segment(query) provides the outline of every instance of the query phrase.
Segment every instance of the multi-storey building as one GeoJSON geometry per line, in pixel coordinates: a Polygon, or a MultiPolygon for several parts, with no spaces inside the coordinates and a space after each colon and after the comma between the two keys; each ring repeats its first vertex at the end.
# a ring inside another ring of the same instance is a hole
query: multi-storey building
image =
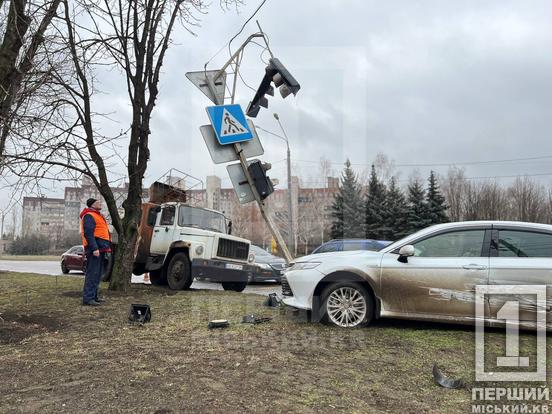
{"type": "MultiPolygon", "coordinates": [[[[328,177],[326,186],[322,188],[301,188],[298,177],[292,177],[291,200],[291,221],[290,214],[288,189],[278,189],[265,200],[268,207],[272,210],[274,219],[280,231],[290,246],[295,246],[295,253],[304,254],[328,239],[332,219],[329,213],[335,194],[338,190],[339,180],[333,177],[328,177]]],[[[63,199],[53,198],[25,197],[23,201],[23,235],[34,234],[43,234],[54,240],[59,240],[65,236],[77,234],[80,226],[79,216],[88,198],[102,199],[99,192],[89,179],[83,179],[80,187],[66,187],[63,199]]],[[[193,189],[187,189],[188,204],[214,209],[223,212],[233,223],[233,233],[249,239],[254,243],[265,247],[270,245],[272,237],[255,203],[240,205],[233,188],[221,188],[221,179],[216,176],[207,176],[205,188],[195,185],[193,189]]],[[[122,204],[129,188],[125,186],[112,189],[116,199],[117,206],[122,214],[122,204]]],[[[173,176],[170,183],[182,187],[183,180],[173,176]]],[[[147,197],[147,190],[143,190],[144,199],[147,197]]]]}

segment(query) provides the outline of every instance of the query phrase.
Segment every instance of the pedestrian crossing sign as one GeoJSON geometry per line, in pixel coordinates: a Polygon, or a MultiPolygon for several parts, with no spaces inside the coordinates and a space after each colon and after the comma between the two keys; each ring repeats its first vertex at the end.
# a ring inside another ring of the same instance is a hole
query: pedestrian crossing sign
{"type": "Polygon", "coordinates": [[[241,107],[239,104],[232,104],[230,105],[222,105],[207,107],[206,109],[208,114],[217,139],[221,145],[231,144],[250,140],[254,137],[241,107]]]}

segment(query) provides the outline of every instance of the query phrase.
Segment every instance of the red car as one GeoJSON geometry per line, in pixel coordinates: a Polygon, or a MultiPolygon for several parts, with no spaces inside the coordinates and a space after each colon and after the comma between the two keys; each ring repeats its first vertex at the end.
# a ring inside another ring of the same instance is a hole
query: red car
{"type": "Polygon", "coordinates": [[[84,249],[82,245],[77,245],[79,246],[74,246],[61,255],[61,269],[64,274],[68,274],[71,270],[75,270],[82,271],[84,274],[86,267],[86,257],[84,254],[84,249]]]}

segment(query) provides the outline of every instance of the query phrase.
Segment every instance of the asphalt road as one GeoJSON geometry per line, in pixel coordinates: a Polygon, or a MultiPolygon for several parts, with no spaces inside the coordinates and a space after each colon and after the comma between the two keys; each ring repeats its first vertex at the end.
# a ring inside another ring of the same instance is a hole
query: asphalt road
{"type": "MultiPolygon", "coordinates": [[[[21,272],[26,273],[34,273],[48,275],[68,277],[83,277],[83,273],[76,271],[71,271],[68,275],[64,275],[61,271],[59,262],[53,261],[20,261],[0,260],[0,270],[5,271],[21,272]]],[[[257,284],[249,285],[244,291],[244,293],[251,293],[263,295],[267,295],[270,293],[276,293],[281,294],[281,288],[279,284],[269,283],[257,284]]],[[[195,289],[222,290],[222,286],[218,283],[213,283],[201,281],[195,281],[190,288],[195,289]]],[[[145,282],[143,276],[132,275],[132,283],[142,283],[149,284],[149,282],[145,282]]]]}

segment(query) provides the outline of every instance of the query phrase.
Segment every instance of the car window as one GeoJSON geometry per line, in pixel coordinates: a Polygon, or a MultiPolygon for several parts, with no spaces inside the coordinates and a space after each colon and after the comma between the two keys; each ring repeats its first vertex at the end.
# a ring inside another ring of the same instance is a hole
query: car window
{"type": "Polygon", "coordinates": [[[83,254],[84,251],[82,247],[76,247],[75,250],[75,252],[73,253],[78,254],[83,254]]]}
{"type": "Polygon", "coordinates": [[[253,245],[251,245],[251,251],[257,256],[270,256],[270,254],[268,252],[261,248],[257,246],[253,245]]]}
{"type": "Polygon", "coordinates": [[[483,245],[485,230],[467,230],[465,231],[458,231],[445,233],[430,237],[413,244],[415,251],[414,256],[421,257],[480,257],[483,245]]]}
{"type": "Polygon", "coordinates": [[[346,241],[344,242],[343,243],[343,249],[344,251],[363,250],[367,250],[369,246],[366,242],[360,241],[346,241]]]}
{"type": "Polygon", "coordinates": [[[341,243],[337,241],[332,241],[334,242],[329,242],[320,246],[315,252],[316,253],[320,253],[333,252],[341,250],[341,243]]]}
{"type": "Polygon", "coordinates": [[[552,257],[552,235],[543,233],[520,231],[501,230],[499,233],[498,254],[499,257],[552,257]]]}
{"type": "Polygon", "coordinates": [[[172,225],[174,224],[176,208],[173,205],[164,207],[162,212],[160,221],[160,225],[172,225]]]}

